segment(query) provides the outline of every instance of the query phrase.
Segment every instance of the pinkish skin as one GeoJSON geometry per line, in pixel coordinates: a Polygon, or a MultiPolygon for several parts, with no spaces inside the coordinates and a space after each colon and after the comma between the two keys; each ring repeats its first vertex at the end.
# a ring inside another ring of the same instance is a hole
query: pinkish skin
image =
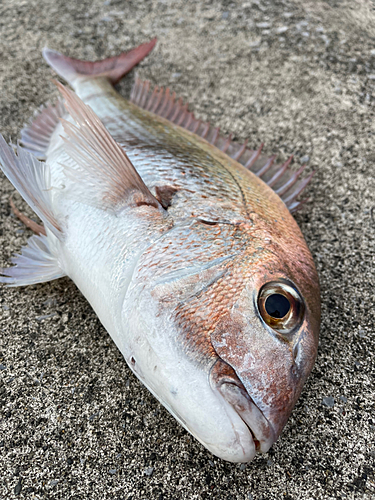
{"type": "MultiPolygon", "coordinates": [[[[89,200],[83,210],[85,228],[67,227],[64,246],[60,248],[67,266],[62,270],[77,283],[116,342],[132,370],[183,425],[213,453],[227,460],[238,462],[251,461],[257,451],[266,452],[280,434],[297,400],[316,359],[320,319],[319,283],[313,260],[298,226],[284,203],[269,186],[233,158],[191,131],[196,129],[206,136],[208,129],[198,124],[189,116],[190,131],[125,100],[115,92],[110,82],[116,81],[131,68],[125,57],[97,63],[85,63],[46,51],[46,56],[52,66],[71,83],[82,100],[88,103],[119,144],[123,147],[144,183],[128,186],[129,202],[121,210],[121,221],[104,212],[106,241],[97,212],[90,213],[89,200]],[[137,252],[137,260],[132,263],[131,280],[124,291],[116,282],[118,296],[124,297],[119,330],[111,314],[112,303],[106,304],[106,294],[93,293],[103,274],[91,283],[92,270],[86,277],[84,262],[93,236],[85,243],[87,228],[98,226],[100,244],[108,248],[106,259],[116,245],[119,232],[109,228],[126,221],[121,245],[123,262],[137,252]],[[258,308],[258,296],[262,286],[270,282],[287,283],[298,291],[305,310],[302,319],[291,331],[284,334],[266,323],[258,308]],[[81,259],[79,266],[72,262],[81,259]]],[[[62,145],[56,135],[46,152],[47,162],[50,154],[53,182],[63,179],[58,152],[62,145]]],[[[137,63],[155,45],[154,41],[132,51],[137,63]]],[[[79,224],[79,206],[75,205],[74,212],[68,213],[68,222],[79,224]]],[[[115,206],[117,201],[114,188],[102,200],[115,206]]],[[[249,163],[252,152],[242,148],[245,159],[249,163]]],[[[59,211],[68,210],[66,202],[60,202],[59,211]]],[[[229,148],[229,141],[223,141],[222,149],[229,148]]],[[[138,104],[147,99],[138,96],[138,104]]],[[[73,131],[69,140],[74,141],[73,131]]]]}

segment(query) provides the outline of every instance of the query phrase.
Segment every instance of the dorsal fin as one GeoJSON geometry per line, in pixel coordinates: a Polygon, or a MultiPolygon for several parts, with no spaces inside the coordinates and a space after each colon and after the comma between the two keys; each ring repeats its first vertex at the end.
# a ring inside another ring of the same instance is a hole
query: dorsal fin
{"type": "Polygon", "coordinates": [[[300,176],[306,166],[304,165],[298,171],[294,171],[289,168],[292,158],[291,156],[284,164],[275,164],[275,156],[269,157],[261,156],[263,144],[255,151],[247,147],[247,142],[240,144],[232,141],[231,135],[222,135],[219,128],[212,127],[209,122],[204,122],[196,118],[193,113],[188,110],[188,104],[183,102],[181,98],[177,99],[175,92],[171,92],[169,88],[164,89],[157,87],[151,89],[150,81],[142,81],[137,76],[131,92],[130,100],[140,107],[163,117],[203,138],[251,171],[269,185],[279,195],[291,212],[296,211],[307,200],[296,201],[297,197],[301,194],[311,180],[313,173],[300,180],[300,176]]]}
{"type": "Polygon", "coordinates": [[[65,100],[66,109],[74,121],[75,125],[62,118],[62,124],[67,137],[63,137],[67,154],[77,163],[78,169],[65,167],[67,176],[73,178],[80,198],[84,197],[86,202],[101,208],[110,208],[116,210],[126,204],[135,206],[144,205],[150,205],[156,208],[162,208],[159,202],[148,189],[123,149],[112,137],[92,109],[87,105],[72,91],[56,81],[58,88],[65,100]]]}

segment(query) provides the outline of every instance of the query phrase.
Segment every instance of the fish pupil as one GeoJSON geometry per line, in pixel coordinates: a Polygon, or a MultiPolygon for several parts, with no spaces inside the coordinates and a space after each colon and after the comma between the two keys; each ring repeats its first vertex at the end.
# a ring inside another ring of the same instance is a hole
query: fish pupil
{"type": "Polygon", "coordinates": [[[265,308],[269,316],[276,318],[282,318],[289,312],[290,308],[290,303],[288,299],[284,295],[278,294],[271,294],[267,299],[265,303],[265,308]]]}

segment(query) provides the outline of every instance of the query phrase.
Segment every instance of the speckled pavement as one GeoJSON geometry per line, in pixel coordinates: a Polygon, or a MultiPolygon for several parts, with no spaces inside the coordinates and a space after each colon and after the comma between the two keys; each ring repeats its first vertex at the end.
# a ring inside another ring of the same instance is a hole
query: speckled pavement
{"type": "MultiPolygon", "coordinates": [[[[267,154],[278,153],[280,161],[295,153],[295,168],[307,160],[309,170],[317,171],[307,192],[311,200],[296,216],[316,262],[322,287],[322,326],[318,360],[284,432],[270,451],[247,465],[225,463],[210,454],[180,426],[132,375],[117,349],[74,284],[66,278],[51,283],[19,289],[0,289],[0,499],[136,500],[219,499],[261,500],[375,499],[375,437],[374,300],[375,150],[374,129],[375,63],[375,11],[371,1],[219,1],[82,0],[78,2],[55,0],[3,0],[0,4],[0,131],[15,141],[22,126],[40,104],[57,97],[50,70],[41,58],[41,49],[46,45],[74,57],[92,59],[113,55],[156,36],[159,41],[155,50],[138,68],[139,75],[159,85],[169,86],[190,103],[192,111],[242,140],[248,137],[253,148],[264,142],[267,154]]],[[[2,175],[0,179],[0,265],[7,265],[12,254],[20,249],[30,234],[10,212],[8,198],[15,191],[2,175]]],[[[128,96],[134,72],[119,87],[128,96]]],[[[31,214],[17,194],[17,205],[31,214]]]]}

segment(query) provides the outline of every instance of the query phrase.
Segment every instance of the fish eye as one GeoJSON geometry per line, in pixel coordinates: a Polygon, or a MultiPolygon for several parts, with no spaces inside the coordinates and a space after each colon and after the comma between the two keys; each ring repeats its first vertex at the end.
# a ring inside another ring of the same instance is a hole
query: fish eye
{"type": "Polygon", "coordinates": [[[304,313],[304,301],[296,288],[291,283],[282,280],[266,283],[260,290],[258,297],[258,310],[264,322],[274,330],[282,334],[290,333],[293,330],[301,323],[304,313]]]}
{"type": "Polygon", "coordinates": [[[277,319],[284,318],[290,309],[290,303],[287,297],[279,293],[275,293],[268,296],[265,302],[265,308],[268,315],[272,317],[277,319]]]}

